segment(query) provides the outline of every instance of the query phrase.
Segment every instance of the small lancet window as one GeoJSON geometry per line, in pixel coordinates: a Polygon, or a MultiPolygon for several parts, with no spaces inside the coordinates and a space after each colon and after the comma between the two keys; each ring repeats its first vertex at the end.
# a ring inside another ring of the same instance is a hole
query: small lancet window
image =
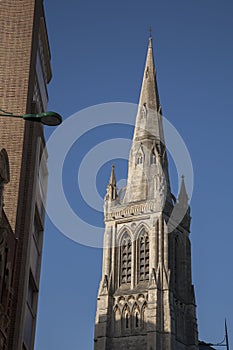
{"type": "Polygon", "coordinates": [[[144,103],[141,110],[141,114],[143,119],[145,119],[147,115],[147,108],[146,103],[144,103]]]}
{"type": "Polygon", "coordinates": [[[129,328],[129,316],[127,311],[125,321],[126,330],[127,329],[129,328]]]}
{"type": "Polygon", "coordinates": [[[148,78],[149,74],[149,67],[147,67],[146,74],[146,78],[148,78]]]}
{"type": "Polygon", "coordinates": [[[156,157],[153,149],[150,155],[150,164],[156,164],[156,157]]]}
{"type": "Polygon", "coordinates": [[[139,317],[138,312],[136,312],[135,319],[135,327],[138,328],[139,326],[139,317]]]}
{"type": "Polygon", "coordinates": [[[141,322],[141,327],[143,328],[146,322],[146,307],[147,307],[145,303],[142,308],[142,314],[141,312],[142,317],[141,322]]]}
{"type": "Polygon", "coordinates": [[[137,164],[142,164],[143,162],[143,156],[141,155],[139,155],[137,159],[137,164]]]}

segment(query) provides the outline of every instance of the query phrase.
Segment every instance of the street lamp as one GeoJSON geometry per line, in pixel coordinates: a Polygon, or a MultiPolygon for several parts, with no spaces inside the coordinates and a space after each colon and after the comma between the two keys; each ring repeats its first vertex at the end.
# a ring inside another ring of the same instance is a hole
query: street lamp
{"type": "Polygon", "coordinates": [[[39,122],[45,125],[50,126],[57,126],[61,124],[62,122],[62,118],[58,113],[54,112],[45,112],[37,114],[32,114],[16,115],[12,114],[14,113],[7,112],[1,109],[0,110],[0,116],[5,117],[9,117],[20,118],[26,120],[35,122],[39,122]]]}

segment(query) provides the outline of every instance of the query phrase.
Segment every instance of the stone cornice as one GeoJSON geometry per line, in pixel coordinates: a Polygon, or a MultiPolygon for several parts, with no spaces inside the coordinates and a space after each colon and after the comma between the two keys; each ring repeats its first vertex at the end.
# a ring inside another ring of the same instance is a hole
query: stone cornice
{"type": "Polygon", "coordinates": [[[148,214],[159,212],[160,212],[164,209],[163,208],[160,202],[153,200],[150,201],[142,202],[128,204],[126,205],[121,205],[111,206],[105,213],[105,222],[117,219],[125,218],[135,216],[133,215],[148,214]]]}

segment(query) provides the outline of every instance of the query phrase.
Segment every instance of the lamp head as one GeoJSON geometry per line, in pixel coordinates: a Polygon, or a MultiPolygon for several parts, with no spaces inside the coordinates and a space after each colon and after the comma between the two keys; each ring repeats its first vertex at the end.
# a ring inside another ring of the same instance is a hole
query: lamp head
{"type": "Polygon", "coordinates": [[[62,118],[58,113],[49,111],[51,112],[45,112],[38,114],[27,114],[23,115],[23,119],[25,120],[32,121],[40,122],[48,126],[57,126],[61,124],[62,122],[62,118]]]}

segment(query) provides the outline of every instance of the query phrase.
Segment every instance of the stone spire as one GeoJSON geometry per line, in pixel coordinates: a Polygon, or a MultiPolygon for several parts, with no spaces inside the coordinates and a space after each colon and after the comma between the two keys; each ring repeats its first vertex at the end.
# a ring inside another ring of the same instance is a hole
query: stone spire
{"type": "Polygon", "coordinates": [[[148,48],[145,66],[143,79],[140,96],[139,103],[140,105],[144,105],[146,103],[148,110],[150,107],[150,109],[159,111],[160,105],[159,97],[156,78],[156,71],[154,61],[152,42],[152,37],[150,37],[149,40],[148,48]]]}
{"type": "Polygon", "coordinates": [[[144,71],[136,120],[134,135],[129,159],[128,178],[127,187],[124,201],[125,203],[151,199],[157,199],[163,205],[170,191],[166,151],[164,140],[161,109],[156,78],[156,71],[154,62],[152,42],[152,38],[150,36],[148,47],[144,71]]]}
{"type": "Polygon", "coordinates": [[[153,49],[152,44],[152,37],[150,37],[149,40],[148,48],[143,78],[141,89],[137,114],[136,120],[136,124],[134,136],[134,140],[142,139],[147,138],[155,138],[164,141],[161,116],[161,108],[156,77],[156,71],[154,61],[153,49]]]}

